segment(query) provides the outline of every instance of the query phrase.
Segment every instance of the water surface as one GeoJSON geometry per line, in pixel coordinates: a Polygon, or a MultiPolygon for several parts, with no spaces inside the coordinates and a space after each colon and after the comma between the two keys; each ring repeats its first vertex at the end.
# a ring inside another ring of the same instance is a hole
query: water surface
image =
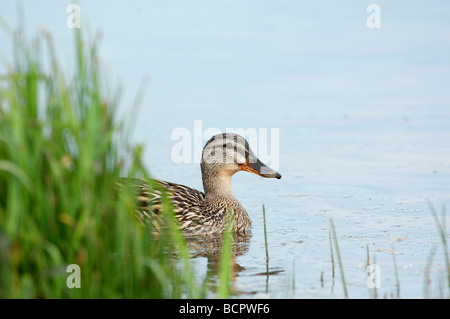
{"type": "MultiPolygon", "coordinates": [[[[344,297],[335,248],[335,276],[334,280],[329,240],[330,218],[335,222],[349,298],[391,297],[416,298],[449,296],[445,286],[445,267],[442,246],[426,200],[430,199],[440,213],[442,203],[449,207],[450,172],[450,4],[444,0],[398,2],[378,1],[381,11],[381,29],[368,29],[366,4],[356,1],[306,3],[295,1],[169,1],[113,1],[104,2],[80,1],[84,30],[101,31],[100,52],[102,61],[110,72],[109,84],[122,83],[124,94],[121,112],[127,114],[143,77],[149,80],[135,127],[134,140],[145,145],[145,164],[155,177],[201,189],[200,169],[197,163],[177,164],[172,161],[171,150],[175,143],[170,137],[175,129],[183,127],[193,132],[194,120],[201,120],[204,128],[279,128],[279,170],[283,175],[282,180],[270,180],[246,173],[238,173],[233,180],[234,193],[247,209],[253,220],[252,236],[235,259],[239,267],[234,283],[236,297],[339,298],[344,297]],[[375,292],[366,285],[367,250],[371,262],[380,265],[382,286],[375,292]],[[266,206],[270,276],[265,276],[266,266],[262,213],[262,204],[266,206]]],[[[44,27],[52,33],[62,59],[70,69],[73,37],[66,25],[67,3],[53,0],[23,1],[28,31],[44,27]]],[[[17,24],[15,3],[9,0],[0,4],[1,15],[12,25],[17,24]]],[[[211,263],[206,256],[193,256],[199,278],[205,276],[211,263]]],[[[1,52],[10,54],[6,34],[0,33],[1,52]]]]}

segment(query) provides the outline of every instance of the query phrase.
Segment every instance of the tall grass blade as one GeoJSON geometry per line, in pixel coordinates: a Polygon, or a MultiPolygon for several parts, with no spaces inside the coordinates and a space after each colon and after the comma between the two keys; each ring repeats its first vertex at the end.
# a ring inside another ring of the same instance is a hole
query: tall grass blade
{"type": "Polygon", "coordinates": [[[432,215],[436,225],[441,241],[444,252],[444,256],[446,265],[447,277],[447,284],[450,295],[450,259],[446,232],[445,225],[446,208],[445,205],[442,205],[441,214],[441,221],[439,218],[432,202],[429,199],[427,202],[432,215]]]}
{"type": "Polygon", "coordinates": [[[232,273],[233,253],[232,249],[233,239],[233,226],[232,215],[231,211],[227,211],[225,226],[225,230],[223,234],[222,245],[221,257],[219,265],[219,285],[217,290],[217,294],[218,298],[224,299],[229,298],[231,291],[231,287],[230,285],[232,277],[232,273]]]}
{"type": "Polygon", "coordinates": [[[338,262],[339,267],[340,271],[341,279],[343,287],[344,293],[345,298],[348,298],[348,295],[346,283],[343,266],[341,257],[339,247],[337,236],[334,223],[332,219],[330,218],[329,222],[330,222],[331,229],[334,245],[335,245],[338,262]]]}

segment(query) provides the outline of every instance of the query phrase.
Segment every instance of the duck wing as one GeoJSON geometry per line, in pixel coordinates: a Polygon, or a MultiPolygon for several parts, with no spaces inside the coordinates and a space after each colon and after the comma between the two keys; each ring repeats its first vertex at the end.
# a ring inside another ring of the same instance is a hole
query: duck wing
{"type": "Polygon", "coordinates": [[[163,200],[164,193],[171,204],[176,217],[179,221],[181,229],[188,229],[196,226],[201,223],[202,214],[205,198],[204,193],[192,188],[183,185],[160,180],[153,180],[148,181],[144,179],[131,178],[121,179],[120,187],[129,186],[134,187],[137,194],[137,209],[136,216],[143,224],[150,223],[153,225],[155,230],[159,229],[162,224],[163,200]]]}

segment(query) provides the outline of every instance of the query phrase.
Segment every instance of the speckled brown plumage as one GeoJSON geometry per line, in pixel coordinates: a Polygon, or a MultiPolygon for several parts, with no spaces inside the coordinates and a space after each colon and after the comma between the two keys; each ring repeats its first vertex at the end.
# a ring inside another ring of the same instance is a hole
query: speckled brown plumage
{"type": "Polygon", "coordinates": [[[150,188],[144,179],[133,179],[138,190],[138,194],[137,198],[139,202],[137,212],[137,216],[142,223],[152,223],[155,229],[159,229],[162,223],[161,216],[163,206],[161,189],[165,190],[181,229],[189,234],[211,234],[223,232],[225,225],[225,217],[228,211],[236,232],[244,232],[250,228],[251,224],[251,220],[246,211],[238,201],[227,198],[215,198],[207,201],[204,193],[192,188],[183,185],[157,180],[150,181],[154,186],[150,188]]]}

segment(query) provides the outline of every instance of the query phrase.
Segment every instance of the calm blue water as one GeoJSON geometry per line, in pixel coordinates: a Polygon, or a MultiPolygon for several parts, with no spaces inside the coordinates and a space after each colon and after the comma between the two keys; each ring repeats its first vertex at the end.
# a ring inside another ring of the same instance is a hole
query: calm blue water
{"type": "MultiPolygon", "coordinates": [[[[267,180],[251,174],[239,173],[233,179],[234,194],[244,204],[254,221],[253,234],[247,252],[235,259],[244,269],[236,276],[235,287],[242,297],[344,297],[335,255],[336,278],[333,282],[329,240],[330,218],[335,222],[350,297],[371,298],[374,292],[366,286],[367,246],[372,260],[381,268],[381,286],[377,291],[377,297],[397,296],[395,268],[400,282],[400,297],[440,297],[445,281],[445,265],[437,231],[426,202],[429,198],[439,211],[441,203],[450,207],[450,9],[449,1],[378,1],[381,11],[381,29],[369,29],[366,25],[368,3],[357,1],[302,3],[298,1],[176,1],[135,1],[80,1],[82,28],[90,34],[101,33],[100,54],[107,69],[111,87],[120,82],[125,94],[121,108],[124,114],[130,114],[133,99],[143,78],[148,79],[133,138],[146,146],[145,163],[155,177],[201,189],[201,177],[198,163],[177,164],[172,161],[171,151],[176,142],[170,138],[176,128],[186,128],[194,134],[194,120],[202,120],[202,128],[275,128],[279,130],[279,170],[283,175],[282,180],[267,180]],[[269,277],[255,275],[266,271],[262,215],[262,203],[266,206],[271,271],[282,271],[269,277]],[[434,246],[436,250],[429,272],[430,284],[425,284],[427,261],[434,246]]],[[[28,32],[31,37],[42,26],[51,31],[62,60],[71,69],[72,31],[66,25],[68,2],[53,0],[23,1],[28,32]]],[[[12,26],[17,25],[16,4],[12,1],[0,3],[0,15],[12,26]]],[[[11,53],[7,36],[0,32],[0,52],[8,57],[11,53]]],[[[199,257],[194,260],[200,276],[207,266],[205,258],[199,257]]]]}

